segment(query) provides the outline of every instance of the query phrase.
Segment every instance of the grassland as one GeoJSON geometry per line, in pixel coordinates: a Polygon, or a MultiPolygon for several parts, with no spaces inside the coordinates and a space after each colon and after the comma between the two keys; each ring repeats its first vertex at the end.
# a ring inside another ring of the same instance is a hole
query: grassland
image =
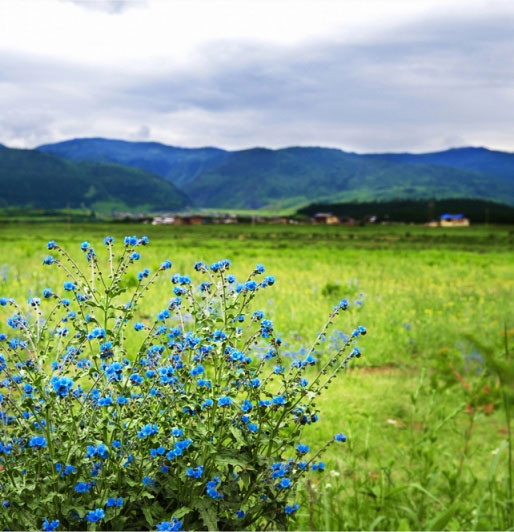
{"type": "MultiPolygon", "coordinates": [[[[504,404],[512,400],[512,376],[506,353],[514,340],[514,229],[507,227],[478,227],[451,229],[393,226],[385,227],[227,226],[177,227],[130,225],[5,224],[0,226],[0,296],[27,297],[61,281],[55,270],[41,267],[47,241],[53,238],[79,256],[79,243],[86,240],[99,247],[104,235],[148,234],[152,245],[144,251],[144,265],[154,269],[164,258],[174,261],[173,272],[190,273],[196,260],[232,259],[234,275],[242,277],[261,262],[277,280],[275,288],[260,295],[259,304],[274,321],[290,354],[310,344],[334,304],[345,296],[354,304],[334,330],[349,332],[360,323],[370,331],[360,344],[364,357],[319,400],[321,422],[308,428],[307,443],[315,449],[340,430],[349,436],[348,446],[327,453],[325,475],[313,474],[297,495],[301,506],[296,527],[303,529],[413,529],[512,529],[514,525],[512,495],[509,489],[508,438],[504,404]]],[[[165,280],[141,312],[156,313],[172,291],[165,280]]]]}

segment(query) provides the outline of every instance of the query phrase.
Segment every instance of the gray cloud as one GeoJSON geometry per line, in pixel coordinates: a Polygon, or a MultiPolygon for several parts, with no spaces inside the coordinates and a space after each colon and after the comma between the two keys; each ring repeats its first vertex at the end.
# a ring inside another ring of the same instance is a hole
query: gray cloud
{"type": "Polygon", "coordinates": [[[263,46],[256,43],[216,42],[199,51],[194,62],[180,69],[164,60],[131,70],[114,67],[102,70],[5,53],[0,59],[0,113],[0,142],[31,145],[77,136],[97,135],[140,140],[150,138],[165,142],[193,146],[208,144],[234,148],[256,145],[279,146],[298,144],[330,145],[359,151],[436,149],[451,145],[476,144],[514,148],[514,17],[489,15],[479,17],[434,19],[403,27],[358,44],[344,44],[334,40],[293,47],[263,46]]]}

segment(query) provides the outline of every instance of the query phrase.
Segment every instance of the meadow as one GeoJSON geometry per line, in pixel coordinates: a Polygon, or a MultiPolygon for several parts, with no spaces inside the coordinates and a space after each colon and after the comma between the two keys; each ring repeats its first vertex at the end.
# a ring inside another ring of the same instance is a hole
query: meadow
{"type": "MultiPolygon", "coordinates": [[[[356,325],[364,325],[369,332],[359,345],[363,355],[335,386],[319,401],[320,423],[309,427],[307,443],[314,449],[340,430],[348,436],[348,445],[326,453],[324,474],[312,473],[297,495],[301,506],[295,526],[302,530],[494,530],[514,528],[514,506],[510,452],[510,408],[514,386],[512,347],[514,340],[514,230],[510,227],[481,226],[449,229],[402,226],[333,227],[252,225],[182,227],[115,224],[4,224],[0,226],[0,297],[28,298],[64,280],[56,270],[41,268],[47,241],[53,239],[79,257],[81,241],[87,240],[99,248],[103,236],[148,235],[152,244],[145,251],[145,266],[156,268],[166,258],[173,262],[173,273],[190,274],[195,261],[231,260],[233,274],[242,276],[261,262],[276,279],[275,287],[258,296],[261,308],[271,317],[291,358],[306,347],[340,298],[349,298],[352,310],[339,318],[334,330],[350,333],[356,325]]],[[[172,288],[164,279],[141,309],[142,317],[157,312],[172,288]]],[[[326,339],[328,345],[339,342],[337,333],[326,339]]],[[[126,283],[136,284],[136,267],[126,283]]],[[[6,328],[2,319],[0,333],[6,328]]]]}

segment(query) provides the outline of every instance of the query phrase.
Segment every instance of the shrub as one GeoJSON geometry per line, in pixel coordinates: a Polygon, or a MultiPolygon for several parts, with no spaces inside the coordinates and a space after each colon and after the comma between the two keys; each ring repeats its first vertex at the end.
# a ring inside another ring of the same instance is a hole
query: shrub
{"type": "Polygon", "coordinates": [[[136,274],[137,284],[133,287],[131,271],[140,260],[140,249],[149,244],[148,238],[125,237],[122,253],[115,257],[114,238],[104,238],[109,263],[104,272],[94,250],[87,241],[80,246],[88,266],[83,270],[54,240],[47,244],[52,254],[43,260],[45,266],[62,268],[68,277],[61,291],[45,287],[40,297],[30,297],[27,312],[13,299],[0,298],[0,306],[14,310],[7,320],[11,334],[0,333],[0,379],[2,430],[0,449],[0,480],[2,487],[0,526],[4,529],[156,529],[160,530],[207,529],[285,528],[298,509],[294,496],[299,479],[310,470],[324,471],[319,457],[329,445],[343,443],[346,438],[340,433],[314,453],[301,440],[303,428],[319,420],[315,400],[351,359],[361,356],[353,341],[367,331],[361,326],[334,351],[317,361],[316,351],[336,316],[349,307],[346,299],[337,305],[306,355],[287,364],[272,322],[260,311],[249,310],[256,295],[276,283],[259,264],[243,284],[229,274],[230,263],[227,259],[208,266],[200,261],[194,265],[195,276],[204,278],[194,287],[189,275],[171,274],[172,298],[153,319],[142,319],[137,308],[159,276],[169,275],[173,263],[165,260],[153,274],[146,268],[136,274]]]}

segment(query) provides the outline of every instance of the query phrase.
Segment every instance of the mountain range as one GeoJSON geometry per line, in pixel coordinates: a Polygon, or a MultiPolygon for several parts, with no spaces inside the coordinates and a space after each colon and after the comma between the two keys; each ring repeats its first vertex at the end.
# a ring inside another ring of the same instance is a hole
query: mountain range
{"type": "Polygon", "coordinates": [[[482,148],[456,148],[439,152],[419,154],[403,153],[358,154],[331,148],[315,147],[293,147],[274,150],[263,148],[229,151],[213,147],[197,148],[180,148],[153,142],[133,142],[97,138],[77,139],[41,146],[35,150],[16,150],[0,147],[0,186],[3,179],[11,179],[20,185],[0,199],[0,205],[15,202],[33,205],[42,198],[56,206],[77,205],[123,207],[127,209],[178,210],[189,206],[232,209],[295,208],[311,203],[438,198],[481,198],[514,205],[514,154],[482,148]],[[45,188],[43,196],[37,194],[38,187],[45,188]],[[71,180],[77,184],[70,188],[65,184],[71,180]],[[31,184],[29,191],[24,184],[28,178],[31,184]]]}

